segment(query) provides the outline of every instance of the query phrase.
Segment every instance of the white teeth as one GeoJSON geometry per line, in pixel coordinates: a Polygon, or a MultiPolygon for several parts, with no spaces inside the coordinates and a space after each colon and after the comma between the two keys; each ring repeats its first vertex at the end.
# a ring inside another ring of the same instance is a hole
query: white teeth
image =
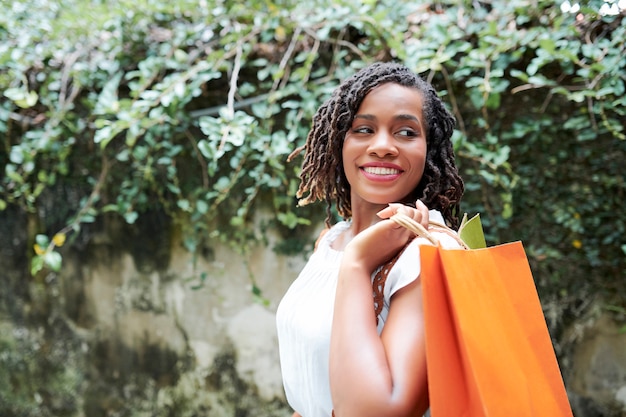
{"type": "Polygon", "coordinates": [[[364,171],[370,174],[377,175],[390,175],[399,174],[400,172],[399,170],[391,168],[383,167],[366,167],[365,166],[364,171]]]}

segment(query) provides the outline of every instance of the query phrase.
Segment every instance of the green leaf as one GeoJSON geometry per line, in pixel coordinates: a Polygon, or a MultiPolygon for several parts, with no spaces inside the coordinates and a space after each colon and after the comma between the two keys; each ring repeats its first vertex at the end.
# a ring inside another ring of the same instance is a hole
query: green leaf
{"type": "Polygon", "coordinates": [[[16,145],[11,147],[11,149],[9,157],[10,161],[17,165],[23,164],[24,160],[24,150],[22,146],[16,145]]]}
{"type": "Polygon", "coordinates": [[[94,114],[100,115],[107,114],[114,114],[118,112],[120,107],[119,105],[117,92],[123,73],[120,72],[109,79],[103,88],[97,100],[94,110],[94,114]]]}
{"type": "Polygon", "coordinates": [[[30,92],[20,88],[9,88],[4,91],[4,95],[11,100],[18,106],[22,108],[28,108],[33,107],[37,103],[39,96],[35,91],[30,91],[30,92]]]}
{"type": "Polygon", "coordinates": [[[477,249],[486,248],[486,243],[482,225],[479,214],[477,214],[469,220],[467,220],[467,215],[464,216],[463,220],[458,232],[459,236],[470,249],[477,249]]]}
{"type": "Polygon", "coordinates": [[[198,200],[196,204],[197,211],[202,214],[206,214],[208,212],[209,208],[208,204],[203,200],[198,200]]]}
{"type": "Polygon", "coordinates": [[[60,271],[62,263],[62,258],[61,254],[55,251],[49,251],[51,252],[46,252],[43,256],[44,261],[45,265],[49,267],[52,270],[56,272],[60,271]]]}
{"type": "Polygon", "coordinates": [[[35,242],[42,248],[46,248],[49,244],[49,237],[43,234],[37,234],[35,238],[35,242]]]}
{"type": "Polygon", "coordinates": [[[200,152],[205,158],[209,159],[213,159],[215,156],[215,148],[206,140],[203,139],[199,141],[197,145],[200,152]]]}
{"type": "Polygon", "coordinates": [[[44,260],[43,256],[34,256],[31,261],[31,275],[35,275],[44,268],[44,260]]]}
{"type": "Polygon", "coordinates": [[[125,213],[124,216],[125,221],[129,224],[134,224],[137,219],[139,215],[138,214],[136,211],[132,211],[125,213]]]}
{"type": "Polygon", "coordinates": [[[553,39],[549,38],[544,38],[539,41],[539,43],[540,47],[550,54],[554,54],[555,52],[555,42],[553,39]]]}

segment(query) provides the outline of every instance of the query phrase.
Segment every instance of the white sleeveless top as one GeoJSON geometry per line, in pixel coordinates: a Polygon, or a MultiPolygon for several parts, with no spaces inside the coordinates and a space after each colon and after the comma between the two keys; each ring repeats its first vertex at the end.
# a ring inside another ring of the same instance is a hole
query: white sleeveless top
{"type": "MultiPolygon", "coordinates": [[[[331,243],[350,226],[349,222],[344,221],[336,224],[322,237],[315,252],[311,256],[304,268],[285,294],[277,309],[277,329],[282,377],[287,400],[291,407],[304,417],[330,417],[333,408],[329,384],[329,350],[335,294],[339,269],[343,253],[332,248],[331,243]]],[[[378,334],[382,331],[387,317],[392,294],[417,279],[420,273],[419,246],[428,242],[422,238],[416,238],[411,242],[400,256],[390,271],[385,283],[383,308],[378,320],[378,334]]],[[[454,238],[444,233],[435,233],[444,248],[458,248],[459,245],[454,238]]],[[[445,223],[439,211],[432,210],[428,213],[430,220],[445,223]]],[[[372,298],[372,311],[374,311],[374,302],[372,298]]]]}

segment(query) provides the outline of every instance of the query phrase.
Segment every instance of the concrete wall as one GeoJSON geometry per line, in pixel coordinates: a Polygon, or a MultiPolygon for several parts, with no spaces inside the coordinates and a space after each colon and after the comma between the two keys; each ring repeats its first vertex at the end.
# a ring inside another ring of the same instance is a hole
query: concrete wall
{"type": "MultiPolygon", "coordinates": [[[[3,240],[0,247],[4,293],[0,307],[0,415],[49,416],[229,416],[286,417],[292,414],[285,401],[280,374],[274,317],[278,302],[305,262],[304,255],[289,257],[277,254],[271,249],[280,237],[270,234],[266,245],[259,244],[246,258],[223,246],[215,245],[196,258],[184,249],[177,234],[166,230],[133,234],[117,223],[107,224],[81,243],[63,249],[64,265],[60,274],[48,274],[34,279],[27,274],[26,259],[18,254],[27,250],[24,235],[19,233],[20,228],[4,224],[4,232],[14,236],[3,240]],[[259,298],[252,291],[252,282],[263,291],[259,298]]],[[[560,357],[569,394],[577,417],[626,416],[626,333],[611,315],[603,314],[601,305],[591,306],[587,314],[563,332],[560,357]]],[[[316,234],[314,229],[306,239],[313,240],[316,234]]]]}

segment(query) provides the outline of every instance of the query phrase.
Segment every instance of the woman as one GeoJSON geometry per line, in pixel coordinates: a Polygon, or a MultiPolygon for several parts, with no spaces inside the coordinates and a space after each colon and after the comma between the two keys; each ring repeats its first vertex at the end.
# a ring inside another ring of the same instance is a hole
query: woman
{"type": "MultiPolygon", "coordinates": [[[[421,416],[428,409],[428,400],[421,291],[419,276],[419,245],[425,242],[387,218],[400,211],[427,227],[429,220],[438,220],[456,228],[463,183],[456,168],[451,140],[455,119],[446,109],[433,88],[404,66],[392,63],[375,63],[345,80],[316,114],[304,148],[305,154],[298,196],[302,205],[321,199],[327,202],[326,225],[330,226],[332,203],[344,220],[332,226],[319,240],[316,250],[279,305],[277,319],[281,366],[287,399],[295,411],[294,416],[315,417],[421,416]],[[374,285],[384,273],[384,285],[374,285]]],[[[439,237],[445,247],[457,246],[454,238],[444,235],[439,237]]]]}

